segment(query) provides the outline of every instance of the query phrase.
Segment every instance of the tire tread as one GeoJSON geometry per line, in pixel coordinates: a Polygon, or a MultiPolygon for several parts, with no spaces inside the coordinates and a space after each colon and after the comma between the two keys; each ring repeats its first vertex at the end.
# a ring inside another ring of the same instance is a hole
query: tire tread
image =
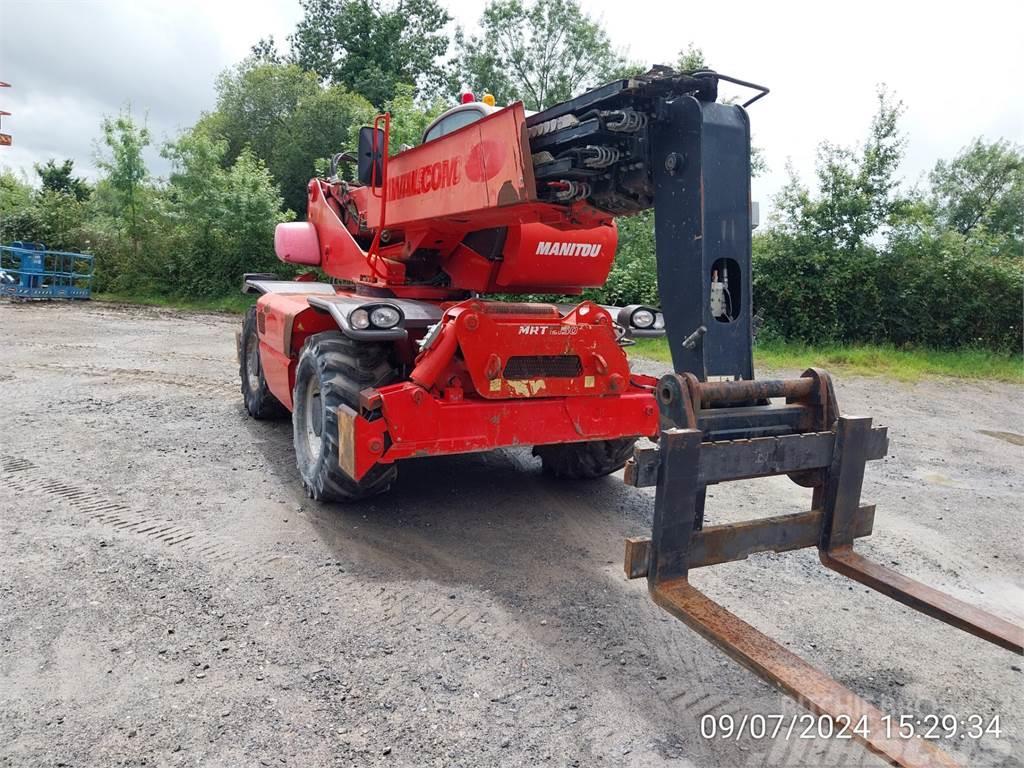
{"type": "Polygon", "coordinates": [[[398,474],[395,464],[378,464],[358,482],[344,473],[338,462],[338,429],[335,408],[343,404],[358,410],[360,392],[367,387],[379,386],[396,380],[398,375],[390,360],[391,349],[388,345],[354,341],[335,331],[330,331],[308,337],[302,351],[296,377],[295,394],[296,406],[293,416],[293,429],[295,436],[296,457],[307,495],[317,501],[353,501],[382,493],[388,489],[398,474]],[[298,438],[300,388],[305,382],[304,363],[307,367],[309,358],[313,358],[320,380],[320,394],[325,406],[325,415],[321,439],[326,447],[326,458],[304,472],[303,457],[298,438]]]}
{"type": "Polygon", "coordinates": [[[544,471],[556,477],[574,480],[596,479],[621,469],[632,455],[636,437],[535,446],[533,450],[534,455],[540,457],[544,471]]]}
{"type": "Polygon", "coordinates": [[[270,391],[263,373],[261,360],[259,374],[259,387],[254,392],[249,385],[246,350],[249,339],[258,339],[256,323],[256,306],[251,306],[244,317],[238,353],[239,359],[240,389],[247,412],[254,418],[260,420],[284,419],[288,414],[288,410],[270,391]]]}

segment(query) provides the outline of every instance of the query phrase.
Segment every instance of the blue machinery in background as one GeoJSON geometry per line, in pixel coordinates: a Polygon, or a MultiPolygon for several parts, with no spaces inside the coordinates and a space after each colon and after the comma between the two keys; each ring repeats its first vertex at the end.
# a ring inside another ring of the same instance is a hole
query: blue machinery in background
{"type": "Polygon", "coordinates": [[[47,250],[41,243],[18,242],[5,246],[0,246],[0,297],[6,296],[24,299],[90,299],[94,270],[94,255],[47,250]]]}

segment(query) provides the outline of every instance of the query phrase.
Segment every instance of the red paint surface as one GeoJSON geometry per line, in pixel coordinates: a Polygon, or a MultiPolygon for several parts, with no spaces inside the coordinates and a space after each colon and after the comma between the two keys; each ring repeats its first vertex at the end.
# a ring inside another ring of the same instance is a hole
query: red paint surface
{"type": "Polygon", "coordinates": [[[509,154],[506,145],[491,139],[485,139],[471,147],[466,164],[466,174],[470,180],[478,182],[488,181],[497,176],[505,165],[509,154]]]}

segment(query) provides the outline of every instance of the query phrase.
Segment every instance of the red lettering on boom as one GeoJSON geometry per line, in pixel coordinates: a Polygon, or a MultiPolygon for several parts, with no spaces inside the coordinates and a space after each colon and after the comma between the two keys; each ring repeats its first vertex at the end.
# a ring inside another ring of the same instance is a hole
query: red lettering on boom
{"type": "Polygon", "coordinates": [[[442,161],[438,161],[392,177],[388,181],[388,197],[391,201],[418,195],[457,185],[461,182],[460,164],[458,156],[442,161]]]}

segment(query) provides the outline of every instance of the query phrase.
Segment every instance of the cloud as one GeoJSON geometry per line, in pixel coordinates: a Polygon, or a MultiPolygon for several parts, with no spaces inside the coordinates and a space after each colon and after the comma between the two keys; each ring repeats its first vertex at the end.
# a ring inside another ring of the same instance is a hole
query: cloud
{"type": "MultiPolygon", "coordinates": [[[[0,91],[0,106],[13,114],[4,120],[4,131],[14,136],[14,146],[0,154],[0,164],[32,172],[32,164],[53,157],[74,159],[79,173],[95,176],[94,145],[99,135],[102,116],[116,114],[128,104],[139,120],[144,119],[158,144],[194,123],[202,111],[211,109],[215,102],[214,81],[219,72],[241,59],[257,38],[276,32],[281,39],[295,23],[286,19],[289,11],[298,16],[291,2],[260,10],[257,3],[202,3],[195,0],[167,3],[114,0],[82,2],[22,2],[18,0],[0,0],[0,78],[14,87],[0,91]]],[[[156,174],[167,169],[155,146],[146,155],[156,174]]]]}
{"type": "MultiPolygon", "coordinates": [[[[912,183],[940,157],[949,157],[975,136],[1021,138],[1024,133],[1024,103],[1016,97],[1013,75],[1022,70],[1018,34],[1024,20],[1024,5],[975,0],[966,14],[962,4],[937,0],[927,5],[870,0],[853,3],[792,2],[783,4],[752,0],[731,5],[726,16],[716,4],[682,6],[676,1],[582,0],[583,8],[603,22],[615,44],[646,63],[671,63],[690,41],[703,48],[709,62],[721,71],[771,86],[772,94],[751,107],[751,119],[756,143],[763,148],[771,172],[754,181],[754,195],[764,209],[784,181],[787,157],[806,181],[812,176],[817,144],[823,140],[852,145],[865,137],[873,111],[875,86],[884,81],[909,107],[902,126],[910,139],[903,173],[912,183]]],[[[302,15],[298,0],[173,0],[83,0],[64,2],[0,0],[0,78],[16,87],[0,90],[0,107],[14,113],[3,121],[5,131],[14,135],[14,148],[0,148],[0,163],[32,173],[32,163],[51,157],[73,157],[80,172],[94,175],[93,148],[101,118],[130,102],[137,116],[145,115],[157,143],[174,135],[214,106],[216,74],[242,59],[257,39],[272,34],[281,45],[302,15]]],[[[441,0],[461,26],[474,28],[482,10],[481,0],[441,0]]],[[[167,172],[155,148],[148,155],[154,173],[167,172]]]]}

